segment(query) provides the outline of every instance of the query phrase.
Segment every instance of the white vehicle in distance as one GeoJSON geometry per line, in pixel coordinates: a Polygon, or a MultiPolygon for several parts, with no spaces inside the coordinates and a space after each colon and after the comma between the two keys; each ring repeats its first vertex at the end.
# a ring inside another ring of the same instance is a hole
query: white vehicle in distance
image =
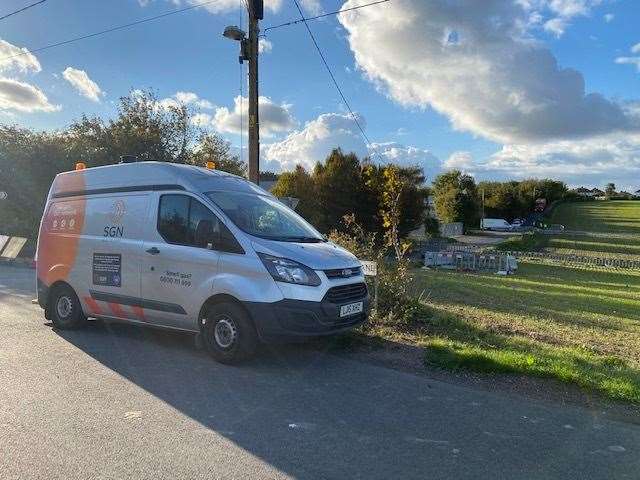
{"type": "Polygon", "coordinates": [[[485,218],[481,220],[481,230],[500,231],[513,231],[516,227],[504,219],[489,218],[485,218]]]}
{"type": "Polygon", "coordinates": [[[85,169],[81,163],[76,171],[58,174],[51,187],[41,223],[36,257],[38,302],[57,329],[83,326],[88,316],[199,333],[208,352],[218,361],[230,363],[251,356],[258,342],[334,334],[354,328],[365,321],[371,304],[361,265],[354,255],[327,240],[305,220],[266,191],[240,177],[205,168],[160,162],[136,162],[85,169]]]}

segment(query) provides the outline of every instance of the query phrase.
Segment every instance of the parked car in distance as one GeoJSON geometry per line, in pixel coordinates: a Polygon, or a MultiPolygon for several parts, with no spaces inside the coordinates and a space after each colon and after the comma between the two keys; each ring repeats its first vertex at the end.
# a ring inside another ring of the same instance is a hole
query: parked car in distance
{"type": "Polygon", "coordinates": [[[36,258],[38,302],[57,329],[83,326],[88,316],[197,333],[208,351],[217,360],[228,364],[251,355],[258,342],[335,334],[348,330],[366,321],[370,303],[361,264],[353,254],[326,240],[315,228],[271,194],[242,178],[207,168],[161,162],[138,162],[85,169],[80,163],[78,170],[57,175],[51,187],[40,228],[36,258]]]}
{"type": "Polygon", "coordinates": [[[516,227],[504,219],[489,218],[485,218],[481,220],[481,230],[498,231],[513,231],[516,227]]]}

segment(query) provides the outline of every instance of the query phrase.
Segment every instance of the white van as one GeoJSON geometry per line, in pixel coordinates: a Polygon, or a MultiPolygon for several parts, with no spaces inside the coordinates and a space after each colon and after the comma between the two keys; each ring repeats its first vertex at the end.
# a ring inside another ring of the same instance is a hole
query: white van
{"type": "Polygon", "coordinates": [[[57,175],[50,190],[40,228],[37,252],[37,290],[39,303],[56,328],[75,328],[85,323],[87,317],[119,320],[198,333],[212,356],[221,362],[231,362],[250,356],[259,340],[267,341],[333,334],[353,328],[365,321],[371,304],[361,265],[354,255],[328,241],[306,221],[266,191],[240,177],[205,168],[159,162],[140,162],[77,170],[57,175]]]}
{"type": "Polygon", "coordinates": [[[502,231],[511,231],[517,228],[504,219],[490,218],[481,219],[481,230],[502,231]]]}

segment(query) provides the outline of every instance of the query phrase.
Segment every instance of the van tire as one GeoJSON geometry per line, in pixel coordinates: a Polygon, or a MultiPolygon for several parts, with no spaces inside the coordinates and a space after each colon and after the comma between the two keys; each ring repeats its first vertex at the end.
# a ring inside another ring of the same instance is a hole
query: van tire
{"type": "Polygon", "coordinates": [[[85,326],[87,319],[82,310],[82,307],[73,289],[67,285],[59,285],[51,292],[49,308],[51,319],[55,327],[62,330],[67,329],[75,329],[85,326]]]}
{"type": "Polygon", "coordinates": [[[206,321],[202,329],[202,340],[207,351],[216,361],[226,364],[233,364],[249,358],[254,354],[258,341],[255,329],[245,310],[238,305],[231,303],[225,302],[210,306],[206,314],[206,321]]]}

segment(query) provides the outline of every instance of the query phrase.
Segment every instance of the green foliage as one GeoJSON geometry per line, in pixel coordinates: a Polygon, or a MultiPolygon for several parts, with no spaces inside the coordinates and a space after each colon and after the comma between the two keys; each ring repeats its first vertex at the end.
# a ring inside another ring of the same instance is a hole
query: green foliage
{"type": "Polygon", "coordinates": [[[293,172],[286,172],[280,175],[277,182],[272,190],[273,194],[279,197],[291,197],[299,199],[299,203],[296,209],[298,213],[314,225],[318,225],[322,220],[319,209],[319,204],[316,192],[316,188],[312,176],[299,164],[293,172]]]}
{"type": "Polygon", "coordinates": [[[194,113],[184,104],[161,106],[153,92],[135,92],[121,98],[117,118],[105,121],[97,117],[83,117],[61,132],[39,132],[8,126],[0,126],[0,190],[7,191],[8,198],[0,203],[0,234],[20,235],[35,238],[49,187],[57,173],[72,170],[77,162],[81,161],[92,167],[118,163],[120,155],[134,155],[141,159],[204,165],[208,161],[214,161],[218,169],[243,176],[247,166],[231,153],[229,143],[215,134],[198,129],[192,121],[194,113]]]}
{"type": "Polygon", "coordinates": [[[430,238],[436,238],[440,236],[440,223],[437,218],[435,218],[430,216],[426,216],[424,222],[425,235],[430,238]]]}
{"type": "Polygon", "coordinates": [[[355,212],[358,219],[357,206],[362,205],[364,198],[364,184],[359,160],[354,153],[345,154],[339,149],[335,149],[327,158],[325,162],[316,164],[313,175],[319,209],[319,214],[317,227],[324,232],[328,231],[338,225],[344,216],[355,212]]]}
{"type": "Polygon", "coordinates": [[[388,169],[394,168],[400,183],[398,235],[403,238],[422,223],[425,209],[424,202],[426,191],[423,185],[424,176],[420,167],[402,167],[390,165],[378,166],[366,160],[360,161],[355,154],[344,154],[340,149],[336,149],[329,155],[324,163],[317,164],[311,174],[299,165],[295,171],[281,174],[273,190],[274,195],[300,198],[300,204],[296,210],[321,231],[328,232],[339,226],[344,216],[353,214],[356,221],[368,231],[378,233],[378,238],[382,239],[385,230],[382,215],[384,198],[388,184],[385,176],[388,169]]]}
{"type": "Polygon", "coordinates": [[[199,136],[197,146],[190,155],[186,162],[187,163],[199,166],[206,166],[206,162],[213,161],[216,169],[242,177],[246,176],[247,168],[246,163],[239,159],[239,157],[231,153],[231,147],[230,143],[221,137],[210,132],[202,132],[199,136]]]}
{"type": "Polygon", "coordinates": [[[65,138],[57,135],[33,132],[16,127],[0,126],[0,190],[7,192],[7,198],[0,201],[0,233],[35,238],[49,188],[53,177],[60,171],[72,169],[76,160],[69,154],[69,144],[65,138]]]}
{"type": "Polygon", "coordinates": [[[480,215],[478,193],[475,181],[472,177],[457,170],[453,170],[442,174],[437,177],[433,184],[433,190],[436,213],[441,222],[447,223],[458,222],[463,222],[466,229],[477,227],[479,222],[480,215]]]}
{"type": "Polygon", "coordinates": [[[387,171],[386,180],[387,192],[383,201],[383,209],[380,213],[385,220],[384,243],[382,247],[377,240],[377,233],[367,231],[362,225],[358,224],[353,214],[345,216],[340,230],[333,230],[329,235],[330,240],[354,253],[359,259],[376,261],[378,265],[378,291],[377,308],[371,315],[371,324],[395,327],[409,325],[420,307],[417,297],[410,294],[411,276],[409,270],[409,262],[405,255],[411,245],[402,241],[398,235],[399,215],[399,198],[403,187],[397,169],[391,168],[387,171]],[[386,260],[385,253],[390,250],[395,254],[394,260],[386,260]]]}
{"type": "Polygon", "coordinates": [[[484,192],[485,217],[492,218],[503,218],[510,221],[516,218],[521,218],[525,217],[534,211],[535,201],[539,198],[545,198],[548,204],[565,198],[568,192],[566,185],[562,182],[549,179],[529,179],[518,182],[514,181],[504,182],[480,182],[477,187],[481,197],[484,192]]]}
{"type": "Polygon", "coordinates": [[[608,183],[606,186],[605,191],[607,199],[610,199],[616,195],[616,187],[614,183],[608,183]]]}

